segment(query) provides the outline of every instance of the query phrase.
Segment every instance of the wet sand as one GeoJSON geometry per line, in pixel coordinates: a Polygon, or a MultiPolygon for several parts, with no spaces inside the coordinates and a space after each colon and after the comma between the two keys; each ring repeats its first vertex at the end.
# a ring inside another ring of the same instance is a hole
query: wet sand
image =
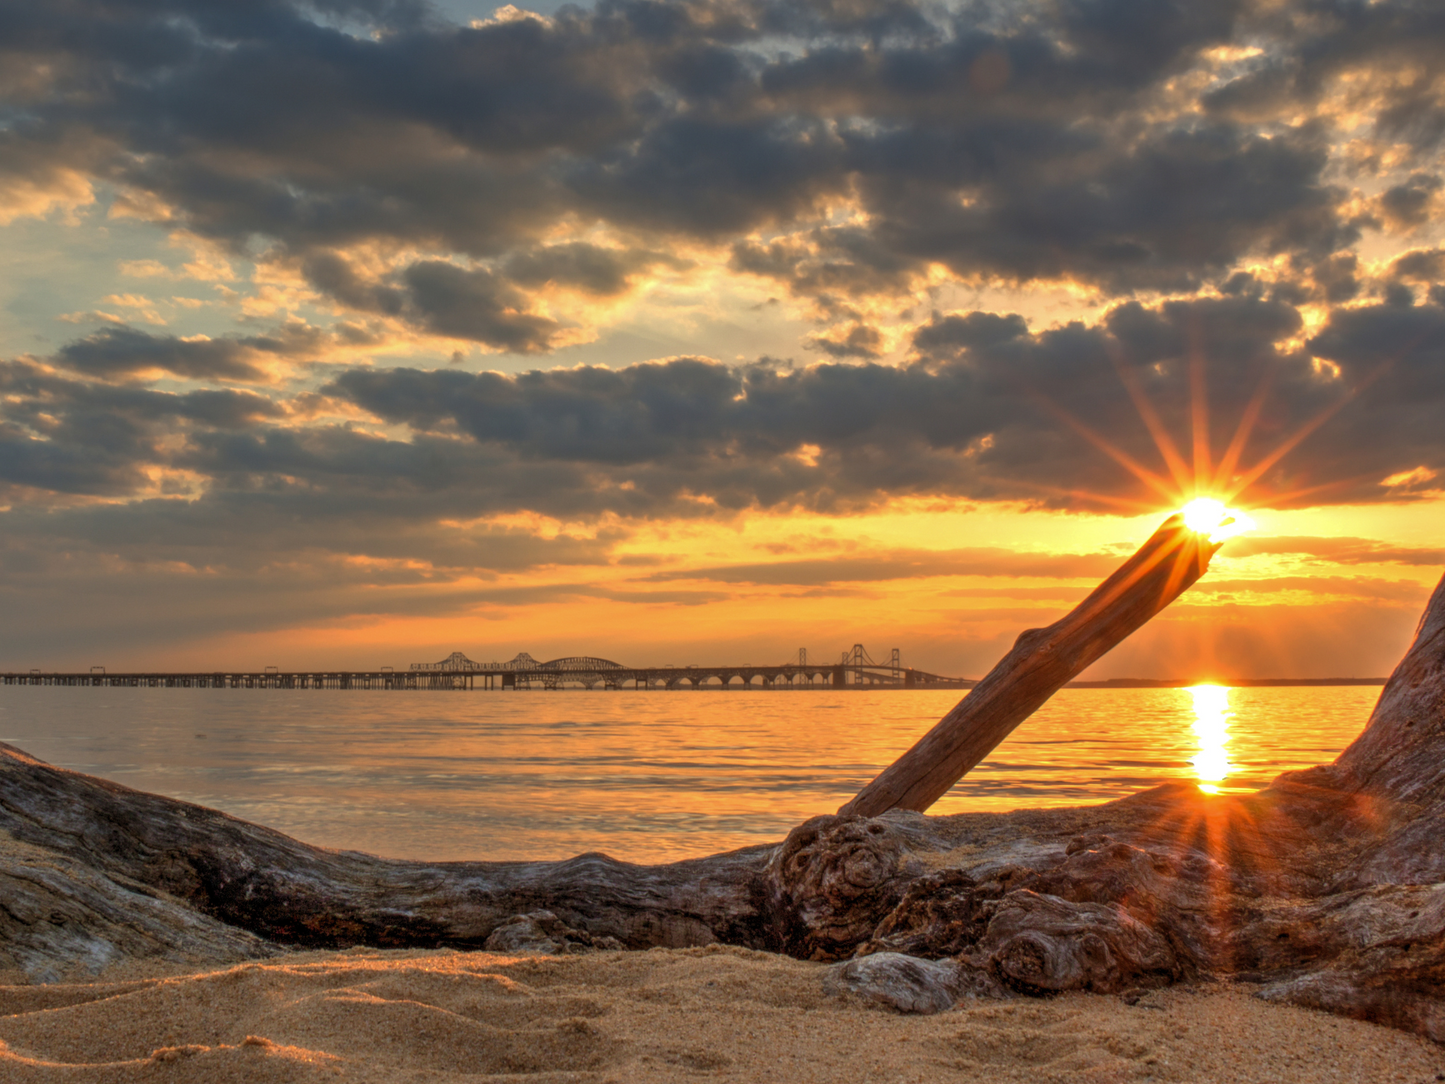
{"type": "Polygon", "coordinates": [[[1209,984],[1148,992],[1136,999],[1093,995],[973,1003],[935,1016],[901,1016],[823,994],[822,966],[740,948],[599,953],[570,957],[519,957],[474,953],[359,950],[294,954],[279,960],[204,971],[114,971],[97,981],[50,985],[0,985],[0,1080],[7,1082],[219,1084],[304,1081],[439,1082],[466,1080],[640,1082],[702,1081],[857,1082],[1017,1081],[1030,1083],[1155,1081],[1416,1084],[1445,1080],[1445,1048],[1395,1030],[1250,998],[1247,988],[1209,984]]]}

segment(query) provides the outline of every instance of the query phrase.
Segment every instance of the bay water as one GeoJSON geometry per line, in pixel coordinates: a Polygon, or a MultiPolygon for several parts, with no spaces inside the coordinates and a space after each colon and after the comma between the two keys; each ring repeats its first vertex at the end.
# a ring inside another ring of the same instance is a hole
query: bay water
{"type": "MultiPolygon", "coordinates": [[[[594,850],[634,862],[668,861],[778,840],[808,816],[834,811],[956,704],[960,691],[907,690],[434,692],[81,688],[0,686],[0,739],[54,764],[218,809],[325,847],[429,860],[559,858],[594,850]]],[[[1342,687],[1195,689],[1066,689],[1059,693],[929,811],[939,814],[1092,803],[1120,797],[1170,779],[1188,778],[1223,794],[1256,789],[1282,771],[1329,761],[1361,731],[1380,688],[1342,687]]]]}

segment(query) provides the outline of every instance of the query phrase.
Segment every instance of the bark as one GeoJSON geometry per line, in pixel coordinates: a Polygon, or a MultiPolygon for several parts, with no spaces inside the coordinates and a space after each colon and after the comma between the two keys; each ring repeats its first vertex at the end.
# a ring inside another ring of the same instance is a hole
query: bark
{"type": "Polygon", "coordinates": [[[894,808],[925,811],[970,770],[985,759],[1019,725],[1067,683],[1166,607],[1205,572],[1219,545],[1186,526],[1182,513],[1170,517],[1131,557],[1068,615],[1047,628],[1025,630],[1013,648],[934,728],[839,810],[842,815],[874,816],[894,808]]]}
{"type": "Polygon", "coordinates": [[[210,809],[139,791],[48,765],[0,742],[0,829],[13,840],[80,865],[119,884],[139,885],[223,923],[275,943],[312,948],[339,948],[351,946],[479,948],[510,917],[548,909],[567,925],[635,947],[697,945],[721,939],[744,944],[758,940],[758,918],[749,893],[772,848],[758,846],[705,859],[655,866],[634,865],[595,852],[555,862],[432,863],[384,859],[356,852],[322,849],[210,809]]]}
{"type": "Polygon", "coordinates": [[[176,963],[218,964],[274,956],[286,950],[249,932],[210,917],[165,894],[120,875],[107,876],[86,863],[43,848],[0,838],[0,966],[20,969],[38,981],[52,982],[94,974],[112,964],[138,959],[161,959],[176,963]]]}
{"type": "Polygon", "coordinates": [[[696,945],[718,940],[836,963],[826,976],[831,989],[906,1011],[936,1011],[960,998],[1044,995],[1063,990],[1124,993],[1183,980],[1230,978],[1255,984],[1260,995],[1386,1023],[1445,1042],[1445,584],[1432,595],[1413,646],[1385,688],[1363,734],[1332,765],[1284,775],[1263,791],[1242,797],[1208,797],[1187,783],[1170,783],[1116,802],[1084,808],[933,817],[900,808],[875,817],[824,814],[801,825],[779,844],[661,866],[631,865],[595,853],[556,863],[424,863],[323,850],[219,813],[41,764],[10,746],[0,753],[0,951],[37,978],[82,962],[165,954],[240,959],[297,946],[485,946],[577,951],[606,946],[696,945]]]}

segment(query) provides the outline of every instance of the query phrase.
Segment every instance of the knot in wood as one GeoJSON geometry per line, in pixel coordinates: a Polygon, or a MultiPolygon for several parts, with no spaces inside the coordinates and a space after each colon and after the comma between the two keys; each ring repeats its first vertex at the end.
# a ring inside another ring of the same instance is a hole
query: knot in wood
{"type": "Polygon", "coordinates": [[[1049,964],[1050,946],[1045,945],[1040,938],[1025,933],[1011,941],[995,955],[995,963],[1004,978],[1031,991],[1052,988],[1051,971],[1049,964]]]}
{"type": "Polygon", "coordinates": [[[830,959],[848,955],[900,901],[905,875],[905,844],[895,829],[883,821],[851,816],[823,815],[802,824],[789,835],[765,874],[770,924],[782,950],[807,958],[830,959]]]}
{"type": "Polygon", "coordinates": [[[1025,994],[1082,989],[1106,994],[1128,987],[1161,985],[1175,979],[1180,971],[1174,952],[1160,934],[1121,907],[1068,901],[1052,896],[1021,889],[1000,900],[986,932],[969,962],[993,970],[1005,984],[1025,994]]]}
{"type": "Polygon", "coordinates": [[[884,825],[868,818],[823,816],[810,820],[790,834],[782,847],[774,868],[788,891],[795,896],[822,893],[841,900],[852,899],[869,893],[895,876],[905,848],[903,842],[884,825]]]}

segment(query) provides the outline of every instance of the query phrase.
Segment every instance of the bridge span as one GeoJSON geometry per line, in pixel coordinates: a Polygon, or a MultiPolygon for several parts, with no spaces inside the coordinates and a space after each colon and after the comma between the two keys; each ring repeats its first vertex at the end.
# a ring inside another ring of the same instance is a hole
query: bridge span
{"type": "Polygon", "coordinates": [[[0,685],[156,688],[368,690],[421,691],[603,689],[677,690],[681,689],[972,688],[974,680],[943,676],[900,665],[896,648],[889,663],[876,663],[857,645],[837,662],[811,664],[801,650],[798,659],[781,665],[755,665],[630,667],[595,657],[570,657],[540,663],[525,654],[506,664],[475,664],[459,652],[437,664],[416,664],[402,672],[389,667],[372,670],[281,670],[272,666],[260,671],[228,670],[200,672],[109,672],[99,666],[85,673],[36,671],[0,673],[0,685]]]}

